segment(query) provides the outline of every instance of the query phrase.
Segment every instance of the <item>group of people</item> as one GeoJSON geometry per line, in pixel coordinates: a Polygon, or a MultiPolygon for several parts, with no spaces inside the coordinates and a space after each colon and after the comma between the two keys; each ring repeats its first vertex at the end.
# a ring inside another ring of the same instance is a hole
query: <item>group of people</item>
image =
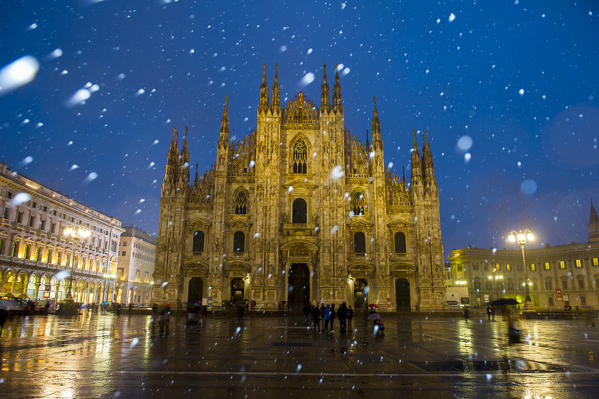
{"type": "Polygon", "coordinates": [[[346,331],[348,323],[351,329],[354,310],[350,304],[349,308],[344,301],[337,310],[334,304],[327,304],[321,303],[320,308],[313,304],[308,303],[303,307],[304,319],[305,324],[312,323],[316,331],[329,331],[333,332],[335,329],[335,319],[339,319],[339,327],[342,332],[346,331]],[[322,330],[321,327],[321,320],[322,322],[322,330]]]}

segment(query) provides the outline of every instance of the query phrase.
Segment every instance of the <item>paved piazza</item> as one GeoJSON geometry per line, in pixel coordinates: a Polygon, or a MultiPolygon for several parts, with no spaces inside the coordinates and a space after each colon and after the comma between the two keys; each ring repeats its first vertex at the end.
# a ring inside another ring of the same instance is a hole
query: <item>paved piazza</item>
{"type": "Polygon", "coordinates": [[[509,345],[507,337],[507,325],[501,320],[491,322],[475,316],[468,321],[460,318],[384,315],[386,334],[383,338],[374,338],[363,314],[357,314],[352,331],[343,336],[337,331],[331,334],[319,334],[303,326],[303,316],[260,315],[236,316],[220,314],[208,316],[203,325],[186,325],[184,317],[172,317],[169,335],[161,334],[148,315],[102,315],[86,313],[76,318],[63,318],[51,315],[11,319],[5,326],[0,343],[2,362],[0,377],[0,398],[96,398],[195,397],[202,398],[247,397],[251,398],[306,397],[314,398],[345,397],[448,397],[599,398],[599,325],[594,328],[588,320],[563,321],[533,320],[523,322],[524,343],[509,345]]]}

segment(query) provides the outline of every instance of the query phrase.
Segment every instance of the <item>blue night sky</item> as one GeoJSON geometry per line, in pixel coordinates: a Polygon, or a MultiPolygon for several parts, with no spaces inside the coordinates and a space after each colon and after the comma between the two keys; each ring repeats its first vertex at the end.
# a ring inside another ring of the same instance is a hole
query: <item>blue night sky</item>
{"type": "Polygon", "coordinates": [[[191,163],[202,171],[214,162],[224,98],[228,94],[231,125],[239,138],[255,126],[262,63],[266,63],[270,89],[275,66],[278,62],[283,102],[302,90],[315,102],[319,102],[323,63],[329,65],[329,83],[335,63],[342,64],[341,77],[346,127],[361,138],[370,127],[373,95],[377,97],[386,158],[396,172],[409,165],[412,130],[429,131],[440,192],[442,226],[446,251],[468,245],[504,248],[504,235],[514,227],[531,227],[543,241],[553,244],[586,241],[590,196],[599,204],[599,5],[592,1],[408,1],[384,2],[330,1],[257,2],[126,0],[24,1],[0,1],[0,69],[23,56],[36,57],[40,68],[33,82],[0,95],[0,160],[19,172],[151,233],[157,232],[160,190],[172,128],[189,126],[191,163]],[[316,80],[306,85],[308,73],[314,73],[316,80]]]}

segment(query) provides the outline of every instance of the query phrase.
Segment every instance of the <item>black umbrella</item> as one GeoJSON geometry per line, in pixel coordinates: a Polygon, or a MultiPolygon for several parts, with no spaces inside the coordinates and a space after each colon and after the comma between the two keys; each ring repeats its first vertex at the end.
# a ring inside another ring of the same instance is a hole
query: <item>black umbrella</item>
{"type": "Polygon", "coordinates": [[[519,304],[517,300],[512,298],[501,298],[490,302],[491,307],[492,306],[512,305],[517,305],[519,304]]]}

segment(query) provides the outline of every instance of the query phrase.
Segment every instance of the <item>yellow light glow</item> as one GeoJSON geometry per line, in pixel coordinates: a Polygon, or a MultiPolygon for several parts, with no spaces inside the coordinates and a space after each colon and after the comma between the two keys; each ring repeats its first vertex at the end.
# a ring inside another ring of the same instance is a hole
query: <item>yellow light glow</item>
{"type": "Polygon", "coordinates": [[[467,281],[463,280],[456,280],[455,283],[457,285],[467,285],[467,281]]]}
{"type": "Polygon", "coordinates": [[[526,238],[526,237],[524,233],[518,233],[517,238],[519,242],[525,242],[526,238]]]}
{"type": "Polygon", "coordinates": [[[530,233],[527,233],[526,237],[528,241],[534,241],[535,239],[535,238],[534,234],[529,232],[530,233]]]}
{"type": "Polygon", "coordinates": [[[508,237],[508,241],[512,243],[516,242],[516,236],[512,234],[511,233],[508,237]]]}
{"type": "Polygon", "coordinates": [[[493,280],[493,276],[489,275],[488,278],[489,280],[493,280]]]}

